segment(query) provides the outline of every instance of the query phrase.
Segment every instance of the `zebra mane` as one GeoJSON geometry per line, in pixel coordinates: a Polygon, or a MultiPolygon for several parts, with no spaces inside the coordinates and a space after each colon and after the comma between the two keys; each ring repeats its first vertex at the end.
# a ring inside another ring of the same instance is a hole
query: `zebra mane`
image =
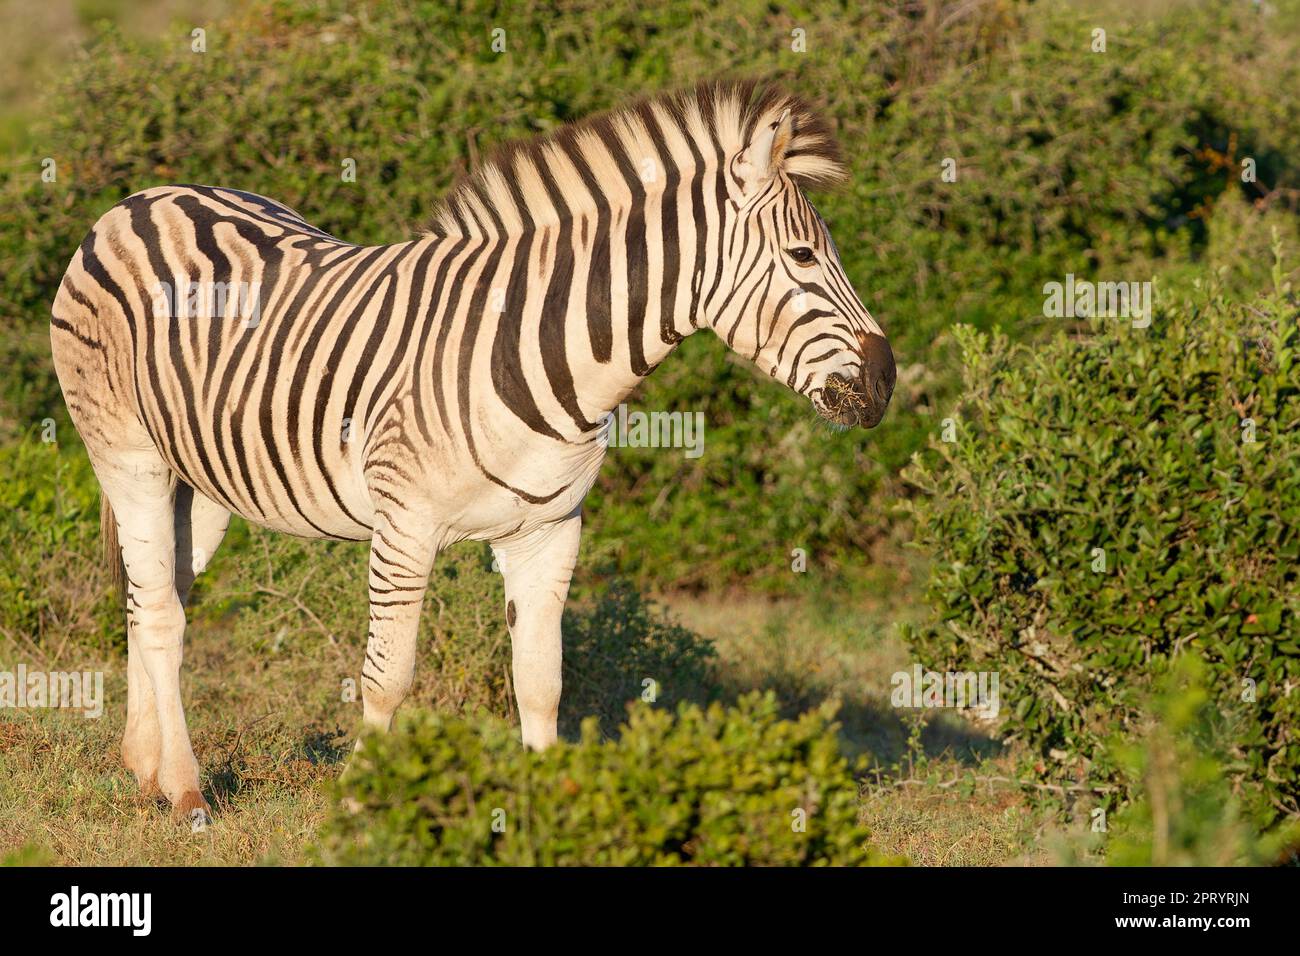
{"type": "Polygon", "coordinates": [[[568,123],[547,135],[506,143],[455,184],[437,206],[426,236],[473,236],[509,234],[559,222],[574,211],[557,209],[550,196],[574,197],[588,194],[588,183],[627,195],[627,175],[658,167],[661,150],[674,158],[675,172],[687,178],[698,166],[717,169],[719,150],[727,158],[748,144],[759,123],[775,123],[788,108],[794,130],[789,140],[774,147],[774,157],[783,172],[802,187],[842,183],[846,173],[835,138],[826,122],[804,101],[771,84],[753,81],[714,81],[685,90],[651,96],[627,106],[568,123]]]}

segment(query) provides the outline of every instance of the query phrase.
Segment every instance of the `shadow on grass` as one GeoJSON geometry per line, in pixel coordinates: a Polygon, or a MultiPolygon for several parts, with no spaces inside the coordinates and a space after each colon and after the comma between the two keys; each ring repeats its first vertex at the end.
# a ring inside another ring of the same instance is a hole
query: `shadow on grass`
{"type": "Polygon", "coordinates": [[[316,725],[304,729],[301,739],[281,753],[270,752],[263,746],[245,748],[246,736],[243,731],[236,734],[221,763],[213,768],[209,776],[206,795],[214,810],[223,811],[232,806],[237,799],[258,786],[302,787],[336,774],[336,767],[345,762],[351,750],[346,732],[340,728],[329,729],[316,725]]]}
{"type": "MultiPolygon", "coordinates": [[[[651,686],[656,707],[675,709],[681,702],[734,705],[741,696],[756,691],[774,693],[783,716],[790,720],[831,700],[837,701],[842,750],[851,757],[866,756],[869,764],[886,774],[909,759],[942,757],[965,765],[978,765],[998,755],[1003,748],[991,732],[951,710],[898,709],[890,705],[888,676],[898,667],[901,650],[879,635],[864,640],[860,613],[840,610],[851,603],[829,596],[784,607],[743,599],[696,608],[692,627],[685,626],[662,604],[617,579],[597,601],[571,608],[565,615],[564,675],[560,717],[561,737],[576,740],[582,718],[596,716],[603,736],[617,737],[629,705],[651,686]]],[[[881,614],[896,619],[898,609],[884,609],[881,614]]]]}
{"type": "Polygon", "coordinates": [[[724,673],[720,678],[720,692],[717,698],[730,705],[743,694],[756,690],[774,692],[783,716],[792,719],[831,700],[840,704],[835,718],[839,724],[842,747],[850,757],[866,755],[871,763],[885,769],[898,765],[913,750],[908,741],[919,728],[919,751],[927,758],[945,757],[972,767],[997,756],[1003,746],[994,736],[955,714],[944,711],[920,711],[895,708],[886,702],[865,698],[847,698],[835,689],[812,684],[787,674],[767,675],[762,682],[732,680],[724,673]]]}
{"type": "MultiPolygon", "coordinates": [[[[843,688],[807,680],[800,675],[784,672],[740,675],[718,662],[707,680],[691,669],[688,680],[669,680],[673,693],[660,698],[655,705],[674,709],[680,703],[735,705],[739,698],[753,691],[774,693],[782,716],[791,720],[832,700],[838,704],[835,720],[840,726],[841,747],[848,757],[866,756],[869,765],[887,773],[910,757],[945,758],[973,767],[1001,754],[1003,747],[994,735],[949,710],[896,709],[883,699],[845,693],[843,688]]],[[[598,716],[600,732],[607,738],[617,737],[629,706],[644,706],[628,695],[630,689],[640,687],[636,674],[605,674],[601,689],[609,695],[602,698],[580,692],[562,703],[561,738],[578,740],[581,718],[591,715],[598,716]]]]}

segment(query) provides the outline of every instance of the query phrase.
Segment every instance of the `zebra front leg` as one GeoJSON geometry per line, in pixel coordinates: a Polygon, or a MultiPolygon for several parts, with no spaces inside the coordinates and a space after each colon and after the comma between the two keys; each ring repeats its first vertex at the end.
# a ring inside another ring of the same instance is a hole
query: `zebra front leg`
{"type": "Polygon", "coordinates": [[[555,743],[562,683],[562,652],[561,619],[579,546],[581,520],[579,513],[513,538],[492,543],[505,580],[506,616],[512,643],[512,672],[516,700],[520,716],[523,743],[536,750],[555,743]]]}
{"type": "Polygon", "coordinates": [[[397,523],[408,529],[427,529],[427,522],[416,516],[393,517],[380,515],[372,538],[369,565],[369,630],[365,660],[362,669],[363,720],[367,727],[387,731],[397,708],[405,698],[413,681],[418,623],[429,574],[438,550],[437,542],[398,530],[397,523]]]}

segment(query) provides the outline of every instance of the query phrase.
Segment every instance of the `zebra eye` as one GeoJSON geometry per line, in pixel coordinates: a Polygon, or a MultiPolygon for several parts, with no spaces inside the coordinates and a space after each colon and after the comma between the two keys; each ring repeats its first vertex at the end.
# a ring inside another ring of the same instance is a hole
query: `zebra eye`
{"type": "Polygon", "coordinates": [[[816,257],[811,247],[795,247],[788,250],[789,255],[793,258],[795,262],[804,265],[812,263],[816,257]]]}

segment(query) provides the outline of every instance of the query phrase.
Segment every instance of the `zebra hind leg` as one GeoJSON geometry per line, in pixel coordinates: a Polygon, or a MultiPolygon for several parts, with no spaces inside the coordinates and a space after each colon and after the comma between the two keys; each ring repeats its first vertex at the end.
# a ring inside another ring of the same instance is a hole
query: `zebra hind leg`
{"type": "MultiPolygon", "coordinates": [[[[127,721],[122,744],[124,764],[136,775],[143,798],[152,798],[159,795],[157,776],[162,753],[162,741],[155,699],[138,640],[128,633],[127,691],[127,721]]],[[[207,565],[222,540],[229,522],[230,512],[181,482],[176,488],[173,521],[176,544],[175,583],[178,598],[183,605],[187,600],[195,578],[207,565]]],[[[111,559],[118,562],[118,554],[111,559]]],[[[111,506],[108,511],[112,521],[111,506]]]]}
{"type": "Polygon", "coordinates": [[[183,483],[179,483],[176,490],[174,513],[174,524],[176,544],[176,589],[182,604],[187,602],[195,579],[208,565],[225,535],[230,519],[230,511],[183,483]]]}
{"type": "Polygon", "coordinates": [[[200,791],[198,765],[191,746],[182,705],[179,680],[185,621],[176,575],[176,479],[155,449],[137,446],[116,450],[111,462],[96,461],[96,471],[115,516],[126,581],[126,609],[128,633],[128,720],[123,742],[124,759],[146,793],[157,787],[172,805],[177,817],[186,818],[208,809],[200,791]]]}

